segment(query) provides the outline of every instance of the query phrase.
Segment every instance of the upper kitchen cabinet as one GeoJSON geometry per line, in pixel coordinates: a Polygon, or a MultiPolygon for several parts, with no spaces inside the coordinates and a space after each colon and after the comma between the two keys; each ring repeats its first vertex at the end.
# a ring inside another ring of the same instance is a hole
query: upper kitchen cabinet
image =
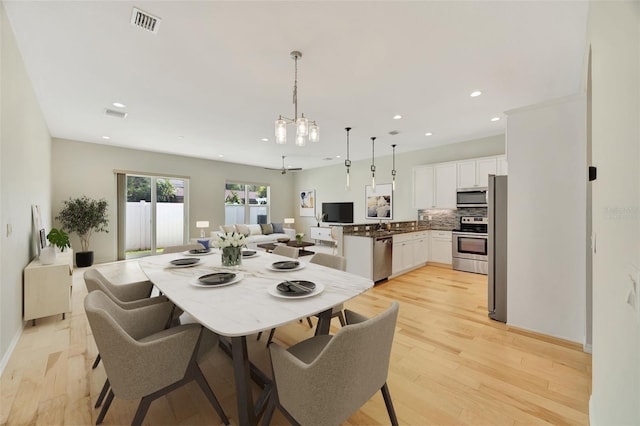
{"type": "Polygon", "coordinates": [[[413,206],[418,209],[441,208],[447,208],[451,209],[456,208],[456,163],[444,163],[425,166],[418,166],[413,169],[413,206]]]}
{"type": "Polygon", "coordinates": [[[457,162],[457,188],[488,187],[488,174],[497,174],[497,161],[496,157],[491,157],[489,158],[471,159],[469,160],[457,162]]]}

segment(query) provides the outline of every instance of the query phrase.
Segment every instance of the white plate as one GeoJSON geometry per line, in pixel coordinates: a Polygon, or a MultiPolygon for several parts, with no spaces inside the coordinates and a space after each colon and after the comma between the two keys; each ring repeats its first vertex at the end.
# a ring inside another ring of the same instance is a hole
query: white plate
{"type": "Polygon", "coordinates": [[[191,253],[190,251],[186,251],[180,254],[187,256],[205,256],[209,255],[214,254],[214,250],[212,249],[210,249],[210,251],[206,253],[191,253]]]}
{"type": "Polygon", "coordinates": [[[315,289],[311,292],[307,294],[299,296],[288,296],[282,293],[277,290],[277,285],[281,283],[280,281],[270,286],[267,290],[269,294],[275,297],[287,299],[302,299],[314,296],[321,293],[324,289],[324,285],[320,283],[315,283],[316,285],[315,289]]]}
{"type": "Polygon", "coordinates": [[[168,268],[182,268],[193,267],[199,265],[200,261],[200,259],[198,258],[190,258],[193,259],[197,262],[183,265],[175,265],[170,262],[169,263],[168,268]]]}
{"type": "Polygon", "coordinates": [[[267,268],[273,271],[282,272],[288,272],[297,271],[304,268],[304,263],[300,262],[299,261],[299,265],[297,267],[290,269],[279,269],[272,266],[271,264],[267,266],[267,268]]]}
{"type": "Polygon", "coordinates": [[[236,277],[230,281],[226,283],[218,285],[209,285],[201,284],[198,279],[198,278],[193,279],[195,280],[190,281],[190,284],[197,287],[208,288],[217,288],[227,286],[238,282],[244,278],[244,275],[241,273],[232,272],[236,274],[236,277]]]}

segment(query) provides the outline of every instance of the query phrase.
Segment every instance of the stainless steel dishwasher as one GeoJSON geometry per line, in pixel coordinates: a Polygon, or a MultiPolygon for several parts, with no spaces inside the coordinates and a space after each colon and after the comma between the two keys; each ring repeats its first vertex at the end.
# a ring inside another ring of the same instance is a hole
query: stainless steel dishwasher
{"type": "Polygon", "coordinates": [[[393,245],[391,236],[382,236],[377,238],[376,236],[373,247],[373,281],[376,282],[386,279],[392,274],[392,255],[393,245]]]}

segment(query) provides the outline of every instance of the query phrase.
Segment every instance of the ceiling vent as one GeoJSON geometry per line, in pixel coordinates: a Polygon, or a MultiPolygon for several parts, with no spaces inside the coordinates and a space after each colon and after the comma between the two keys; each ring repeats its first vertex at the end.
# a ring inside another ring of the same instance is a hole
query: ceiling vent
{"type": "Polygon", "coordinates": [[[106,108],[108,109],[105,109],[105,114],[108,116],[110,116],[118,118],[125,118],[127,117],[127,113],[110,109],[106,108]]]}
{"type": "Polygon", "coordinates": [[[394,136],[399,134],[400,132],[397,130],[391,130],[393,131],[389,131],[388,134],[394,136]]]}
{"type": "Polygon", "coordinates": [[[158,32],[161,19],[134,7],[132,11],[131,21],[130,21],[133,26],[137,27],[155,34],[158,32]]]}

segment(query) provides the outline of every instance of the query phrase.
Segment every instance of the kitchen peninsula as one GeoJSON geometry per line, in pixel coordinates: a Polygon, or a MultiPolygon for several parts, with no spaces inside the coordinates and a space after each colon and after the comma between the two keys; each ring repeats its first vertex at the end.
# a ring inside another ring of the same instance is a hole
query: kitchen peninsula
{"type": "Polygon", "coordinates": [[[451,228],[443,229],[433,229],[426,221],[404,221],[402,222],[389,222],[374,224],[357,224],[342,226],[342,253],[347,259],[347,271],[379,282],[405,273],[434,261],[445,267],[451,267],[451,228]],[[448,243],[443,245],[439,240],[448,236],[448,243]]]}

